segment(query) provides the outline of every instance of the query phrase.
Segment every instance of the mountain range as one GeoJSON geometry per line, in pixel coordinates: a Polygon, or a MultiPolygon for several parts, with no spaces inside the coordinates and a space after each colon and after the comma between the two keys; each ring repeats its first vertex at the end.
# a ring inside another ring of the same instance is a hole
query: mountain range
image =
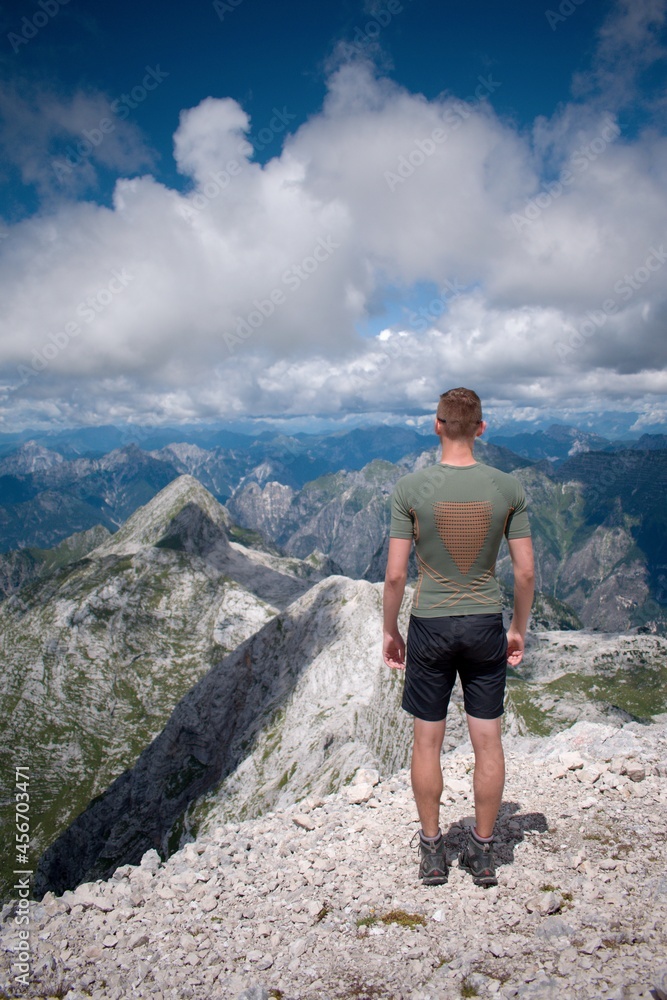
{"type": "MultiPolygon", "coordinates": [[[[147,502],[162,487],[184,473],[194,476],[232,513],[231,531],[236,540],[305,558],[316,548],[330,558],[332,567],[349,576],[376,581],[382,578],[386,557],[390,493],[401,474],[437,460],[436,449],[422,447],[432,439],[403,429],[389,428],[314,439],[277,439],[252,443],[254,451],[206,450],[190,443],[173,443],[153,453],[132,445],[98,458],[67,459],[36,444],[27,444],[0,460],[1,520],[6,551],[0,555],[0,594],[7,594],[45,569],[43,551],[75,535],[83,546],[90,530],[114,532],[139,505],[147,502]],[[336,469],[308,480],[308,473],[332,466],[336,469]]],[[[477,446],[478,458],[519,476],[527,490],[538,559],[538,585],[543,593],[562,603],[587,627],[618,631],[630,628],[664,629],[667,616],[667,538],[661,495],[667,482],[666,450],[581,451],[598,440],[579,434],[573,456],[556,464],[543,459],[536,462],[482,439],[477,446]]],[[[498,561],[498,576],[508,584],[511,579],[506,555],[498,561]]],[[[572,443],[571,428],[556,428],[550,438],[572,443]]]]}
{"type": "MultiPolygon", "coordinates": [[[[0,510],[4,525],[29,544],[15,546],[0,557],[2,671],[0,702],[7,724],[0,749],[3,768],[29,759],[40,813],[34,835],[41,888],[71,885],[82,878],[100,877],[154,845],[164,854],[212,823],[257,816],[310,795],[336,791],[358,767],[371,766],[386,774],[406,763],[410,736],[398,708],[400,678],[387,673],[379,658],[380,602],[391,490],[400,475],[438,460],[419,434],[416,448],[403,453],[406,437],[369,436],[331,442],[329,458],[302,450],[300,467],[286,443],[266,442],[264,454],[213,452],[189,443],[173,443],[152,454],[132,445],[98,458],[69,458],[29,443],[1,459],[1,482],[15,499],[0,510]],[[341,463],[349,444],[350,466],[303,479],[319,463],[341,463]],[[363,464],[365,443],[381,453],[363,464]]],[[[667,457],[663,450],[580,451],[558,464],[524,458],[498,445],[479,443],[478,458],[518,475],[526,488],[537,554],[538,588],[525,664],[509,682],[506,724],[510,732],[546,733],[578,719],[649,720],[667,709],[664,629],[665,517],[662,506],[667,457]]],[[[451,747],[463,738],[463,709],[455,700],[448,730],[451,747]]],[[[506,553],[496,567],[503,586],[511,580],[506,553]]],[[[2,801],[2,820],[9,824],[10,802],[2,801]]]]}

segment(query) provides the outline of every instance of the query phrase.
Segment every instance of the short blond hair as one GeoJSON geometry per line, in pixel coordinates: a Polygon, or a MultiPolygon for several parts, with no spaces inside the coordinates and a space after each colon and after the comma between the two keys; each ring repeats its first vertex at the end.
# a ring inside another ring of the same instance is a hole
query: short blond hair
{"type": "Polygon", "coordinates": [[[441,395],[437,409],[437,419],[444,424],[444,436],[451,440],[471,439],[482,420],[482,413],[481,400],[475,391],[465,388],[459,387],[447,391],[441,395]]]}

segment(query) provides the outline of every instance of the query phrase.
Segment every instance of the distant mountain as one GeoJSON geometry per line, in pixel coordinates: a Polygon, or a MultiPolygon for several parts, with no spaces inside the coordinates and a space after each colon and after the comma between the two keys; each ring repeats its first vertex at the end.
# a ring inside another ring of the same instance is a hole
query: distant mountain
{"type": "MultiPolygon", "coordinates": [[[[479,458],[516,475],[525,484],[536,553],[537,588],[552,607],[545,620],[567,622],[610,632],[638,627],[662,630],[667,627],[667,533],[661,498],[667,485],[667,452],[584,453],[561,464],[556,472],[548,462],[534,465],[499,447],[481,444],[475,447],[479,458]]],[[[327,555],[346,575],[376,581],[383,579],[387,558],[391,492],[399,476],[437,460],[436,452],[424,452],[395,464],[376,460],[358,472],[340,472],[317,479],[297,490],[278,482],[250,476],[243,480],[227,505],[234,520],[288,552],[302,558],[315,548],[327,555]]],[[[511,567],[507,549],[503,546],[497,565],[498,579],[511,586],[511,567]]],[[[411,562],[411,576],[416,577],[416,565],[411,562]]]]}
{"type": "MultiPolygon", "coordinates": [[[[49,548],[69,535],[101,524],[111,531],[173,479],[182,474],[194,475],[218,499],[225,502],[243,479],[276,480],[298,490],[307,482],[343,468],[356,470],[376,456],[393,461],[422,446],[427,439],[413,431],[397,428],[359,430],[339,435],[301,435],[297,437],[264,434],[257,438],[219,433],[231,446],[204,447],[193,442],[172,440],[152,451],[146,449],[156,441],[156,435],[146,437],[141,446],[131,442],[104,454],[65,458],[57,449],[58,437],[51,439],[54,448],[46,448],[39,440],[24,442],[0,458],[0,551],[31,547],[49,548]]],[[[100,442],[117,441],[110,428],[100,428],[100,442]]],[[[72,440],[68,437],[68,455],[72,454],[72,440]]]]}
{"type": "Polygon", "coordinates": [[[66,461],[56,454],[29,444],[0,460],[0,533],[3,551],[28,547],[51,547],[69,535],[101,525],[112,531],[141,505],[149,501],[156,493],[180,474],[172,464],[157,459],[133,445],[95,459],[83,458],[66,461]]]}
{"type": "Polygon", "coordinates": [[[615,451],[637,450],[646,451],[667,450],[667,435],[663,434],[651,434],[645,433],[637,441],[626,441],[612,442],[611,449],[615,451]]]}
{"type": "Polygon", "coordinates": [[[502,446],[523,457],[532,461],[548,460],[550,462],[557,463],[582,452],[604,449],[610,445],[609,440],[599,435],[568,426],[555,424],[544,430],[511,434],[491,434],[490,439],[494,444],[502,446]]]}
{"type": "MultiPolygon", "coordinates": [[[[49,548],[70,535],[101,525],[111,532],[167,483],[186,473],[197,477],[233,514],[235,538],[249,545],[269,545],[303,559],[316,549],[331,560],[331,566],[348,575],[376,581],[382,578],[386,561],[390,493],[400,474],[437,460],[436,440],[401,428],[377,428],[336,435],[260,436],[244,450],[217,448],[210,451],[192,443],[173,443],[150,453],[132,445],[98,458],[66,459],[30,442],[0,460],[0,530],[5,550],[49,548]],[[380,456],[356,469],[365,455],[380,456]],[[416,444],[419,450],[400,453],[416,444]]],[[[483,438],[477,445],[478,458],[521,477],[529,493],[538,559],[539,587],[543,593],[570,606],[586,626],[615,631],[635,627],[662,628],[667,620],[667,554],[660,498],[666,484],[665,451],[657,435],[644,439],[654,450],[618,449],[615,443],[565,427],[555,426],[530,436],[532,454],[573,452],[569,458],[530,460],[483,438]],[[605,451],[584,450],[602,441],[605,451]]],[[[27,553],[3,564],[6,585],[13,587],[36,572],[33,557],[27,553]]],[[[506,554],[497,563],[500,579],[511,581],[506,554]]]]}
{"type": "MultiPolygon", "coordinates": [[[[615,632],[636,628],[663,631],[667,630],[667,536],[662,499],[667,483],[667,452],[629,452],[615,454],[595,452],[581,454],[560,465],[555,472],[548,474],[537,467],[516,471],[527,492],[536,554],[537,587],[573,607],[586,627],[615,632]]],[[[498,578],[511,583],[509,556],[505,553],[497,563],[498,578]]]]}
{"type": "Polygon", "coordinates": [[[593,451],[614,452],[633,450],[644,451],[667,450],[667,434],[644,434],[636,440],[614,440],[594,433],[563,425],[553,425],[545,430],[525,431],[514,433],[492,433],[490,437],[493,443],[504,446],[517,454],[534,462],[547,461],[556,465],[580,454],[593,451]]]}
{"type": "Polygon", "coordinates": [[[16,434],[0,434],[0,455],[9,453],[26,443],[34,443],[46,449],[57,452],[66,459],[81,457],[99,457],[132,444],[140,446],[145,450],[159,449],[175,441],[195,444],[208,449],[219,447],[244,449],[253,440],[252,436],[212,426],[199,425],[168,427],[155,427],[102,425],[94,427],[73,428],[53,431],[26,431],[16,434]]]}
{"type": "MultiPolygon", "coordinates": [[[[131,516],[115,534],[81,556],[86,546],[69,542],[72,559],[67,560],[64,545],[41,561],[51,568],[0,604],[0,647],[3,669],[0,679],[0,709],[4,720],[0,746],[0,763],[6,774],[17,759],[30,766],[34,803],[34,846],[41,849],[129,764],[160,730],[179,699],[210,667],[331,570],[325,560],[315,557],[308,562],[279,557],[232,542],[228,513],[194,478],[182,475],[131,516]]],[[[10,805],[5,800],[0,809],[3,826],[9,826],[10,805]]]]}
{"type": "Polygon", "coordinates": [[[597,453],[579,456],[562,465],[556,474],[562,482],[575,480],[584,484],[583,524],[579,536],[587,536],[593,542],[596,524],[607,527],[621,543],[620,551],[617,544],[613,553],[619,588],[627,597],[632,575],[631,567],[639,561],[645,567],[646,585],[654,604],[662,605],[667,612],[667,511],[664,498],[667,481],[667,452],[662,450],[647,452],[633,450],[615,453],[612,461],[597,453]]]}

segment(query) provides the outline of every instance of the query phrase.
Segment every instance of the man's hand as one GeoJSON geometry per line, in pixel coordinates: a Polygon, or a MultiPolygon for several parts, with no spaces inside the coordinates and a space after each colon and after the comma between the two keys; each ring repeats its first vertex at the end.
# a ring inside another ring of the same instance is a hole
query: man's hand
{"type": "Polygon", "coordinates": [[[517,631],[510,628],[507,633],[507,663],[513,666],[517,666],[523,660],[524,646],[524,637],[517,631]]]}
{"type": "Polygon", "coordinates": [[[405,670],[405,644],[402,637],[398,631],[394,633],[384,633],[383,638],[383,658],[384,662],[388,667],[401,670],[405,670]]]}

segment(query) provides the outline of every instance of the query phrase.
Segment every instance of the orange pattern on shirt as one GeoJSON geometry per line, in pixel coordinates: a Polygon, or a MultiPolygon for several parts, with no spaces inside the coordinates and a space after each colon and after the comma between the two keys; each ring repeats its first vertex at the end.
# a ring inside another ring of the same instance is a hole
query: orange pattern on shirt
{"type": "Polygon", "coordinates": [[[461,573],[466,576],[478,557],[486,539],[491,525],[493,509],[491,502],[487,501],[477,502],[438,502],[433,504],[434,518],[439,537],[461,573]]]}

